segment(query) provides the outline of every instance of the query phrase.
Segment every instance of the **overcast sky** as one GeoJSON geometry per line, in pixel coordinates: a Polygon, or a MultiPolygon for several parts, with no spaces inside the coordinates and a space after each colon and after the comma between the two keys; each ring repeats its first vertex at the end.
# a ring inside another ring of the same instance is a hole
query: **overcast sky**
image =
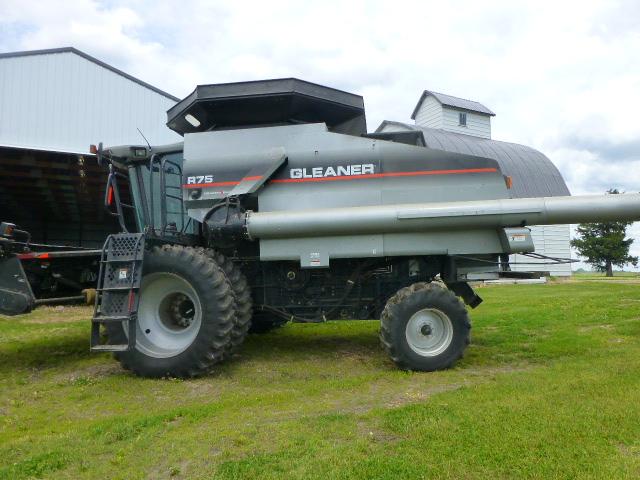
{"type": "MultiPolygon", "coordinates": [[[[498,114],[492,121],[492,138],[526,144],[542,151],[558,166],[573,194],[600,193],[612,187],[632,193],[640,189],[640,0],[529,1],[367,1],[185,1],[153,0],[109,1],[71,0],[62,1],[0,0],[0,52],[73,46],[179,97],[186,96],[198,84],[293,76],[364,95],[370,131],[384,119],[407,121],[423,89],[430,89],[482,102],[498,114]]],[[[640,255],[640,225],[635,223],[632,233],[637,240],[634,253],[640,255]]]]}

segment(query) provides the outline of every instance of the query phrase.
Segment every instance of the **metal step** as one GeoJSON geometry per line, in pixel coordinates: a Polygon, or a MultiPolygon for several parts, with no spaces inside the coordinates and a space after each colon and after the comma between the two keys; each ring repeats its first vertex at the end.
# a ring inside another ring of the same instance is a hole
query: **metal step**
{"type": "Polygon", "coordinates": [[[117,345],[105,344],[100,345],[96,345],[91,347],[91,352],[123,352],[128,351],[133,348],[126,344],[117,345]]]}
{"type": "Polygon", "coordinates": [[[139,233],[122,233],[109,236],[104,245],[101,256],[95,308],[92,322],[90,350],[96,352],[121,352],[128,351],[134,348],[136,341],[136,323],[143,264],[145,236],[139,233]],[[128,344],[101,344],[100,324],[114,324],[128,322],[127,332],[128,344]]]}
{"type": "Polygon", "coordinates": [[[137,290],[140,288],[138,287],[133,287],[126,286],[122,287],[114,287],[100,288],[95,290],[98,291],[103,292],[118,291],[126,291],[137,290]]]}
{"type": "Polygon", "coordinates": [[[92,322],[100,323],[119,322],[123,322],[131,320],[131,316],[125,315],[127,316],[95,316],[92,318],[92,322]]]}

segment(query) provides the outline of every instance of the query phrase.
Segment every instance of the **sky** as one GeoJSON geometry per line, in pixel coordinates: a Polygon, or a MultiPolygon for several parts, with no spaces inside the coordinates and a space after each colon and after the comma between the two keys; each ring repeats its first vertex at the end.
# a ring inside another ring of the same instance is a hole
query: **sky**
{"type": "MultiPolygon", "coordinates": [[[[492,138],[528,145],[545,153],[559,168],[573,194],[602,193],[610,188],[633,193],[640,189],[640,0],[525,1],[509,0],[410,1],[267,1],[141,0],[119,1],[66,0],[62,1],[0,0],[0,52],[73,46],[180,98],[188,95],[197,84],[228,82],[292,76],[364,95],[369,130],[374,130],[383,119],[410,122],[410,115],[424,88],[479,101],[498,114],[492,120],[492,138]]],[[[640,223],[636,223],[629,232],[637,240],[632,252],[640,256],[640,223]]]]}

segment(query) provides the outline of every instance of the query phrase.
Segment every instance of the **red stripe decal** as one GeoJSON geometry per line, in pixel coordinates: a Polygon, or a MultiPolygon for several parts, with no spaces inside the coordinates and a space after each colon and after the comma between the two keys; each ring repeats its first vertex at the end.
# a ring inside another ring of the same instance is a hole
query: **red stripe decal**
{"type": "MultiPolygon", "coordinates": [[[[366,179],[375,178],[393,177],[416,176],[439,175],[466,174],[473,173],[492,173],[497,172],[497,168],[476,168],[474,169],[429,170],[420,171],[400,172],[392,172],[373,174],[352,175],[324,177],[299,178],[277,179],[270,180],[269,183],[291,183],[314,182],[336,181],[366,179]]],[[[218,186],[237,186],[241,181],[228,181],[226,182],[218,182],[183,185],[183,188],[202,188],[218,186]]],[[[256,180],[261,178],[261,175],[256,177],[246,177],[241,180],[256,180]]]]}
{"type": "Polygon", "coordinates": [[[470,173],[488,173],[498,171],[494,168],[479,168],[475,169],[443,170],[414,171],[412,172],[393,172],[373,174],[354,175],[346,176],[325,177],[303,178],[277,179],[271,180],[270,183],[289,183],[312,182],[335,181],[374,178],[413,176],[436,175],[463,174],[470,173]]]}
{"type": "Polygon", "coordinates": [[[132,291],[129,292],[129,295],[128,310],[130,314],[132,310],[134,303],[134,292],[132,291]]]}
{"type": "Polygon", "coordinates": [[[29,253],[17,254],[17,258],[21,260],[36,259],[48,259],[52,256],[48,252],[42,253],[34,253],[33,252],[29,253]]]}
{"type": "Polygon", "coordinates": [[[183,184],[183,188],[188,188],[186,189],[195,188],[202,188],[218,186],[235,186],[239,184],[241,182],[237,181],[227,181],[223,182],[215,182],[195,184],[183,184]]]}

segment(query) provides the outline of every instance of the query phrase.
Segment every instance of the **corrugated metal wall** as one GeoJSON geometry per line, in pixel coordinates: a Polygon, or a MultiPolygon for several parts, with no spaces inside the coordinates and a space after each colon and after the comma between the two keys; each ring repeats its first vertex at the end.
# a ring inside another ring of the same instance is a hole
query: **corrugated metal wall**
{"type": "Polygon", "coordinates": [[[73,52],[0,57],[0,145],[5,146],[66,152],[87,153],[89,144],[101,141],[106,145],[144,143],[136,128],[140,128],[151,144],[162,144],[180,141],[181,137],[166,127],[166,110],[174,105],[175,101],[73,52]]]}
{"type": "MultiPolygon", "coordinates": [[[[570,225],[541,225],[531,227],[531,232],[535,247],[536,252],[550,257],[567,258],[571,258],[570,241],[570,225]]],[[[512,255],[510,258],[510,266],[513,271],[535,272],[550,272],[551,275],[558,276],[570,276],[572,273],[572,267],[570,263],[565,264],[547,265],[548,260],[542,260],[538,261],[528,257],[520,255],[512,255]],[[531,265],[531,263],[540,263],[540,265],[531,265]]]]}

